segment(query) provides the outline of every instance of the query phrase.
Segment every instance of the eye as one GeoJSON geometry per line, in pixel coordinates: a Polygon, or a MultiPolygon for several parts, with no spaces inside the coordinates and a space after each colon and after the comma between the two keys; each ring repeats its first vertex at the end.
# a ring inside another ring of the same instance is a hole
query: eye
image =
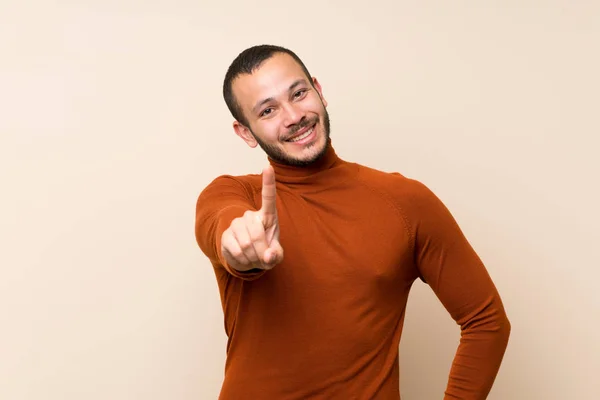
{"type": "Polygon", "coordinates": [[[268,107],[270,108],[267,108],[260,113],[260,117],[267,116],[271,113],[272,109],[272,108],[268,107]]]}
{"type": "Polygon", "coordinates": [[[306,92],[308,90],[304,89],[302,89],[300,90],[296,92],[295,92],[293,96],[297,99],[302,97],[306,92]]]}

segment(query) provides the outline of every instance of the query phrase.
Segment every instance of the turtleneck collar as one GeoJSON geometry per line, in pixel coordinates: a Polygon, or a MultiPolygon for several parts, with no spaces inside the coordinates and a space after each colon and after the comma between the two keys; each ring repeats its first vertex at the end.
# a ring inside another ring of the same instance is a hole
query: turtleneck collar
{"type": "Polygon", "coordinates": [[[296,166],[284,164],[272,159],[271,157],[268,157],[268,161],[273,168],[275,173],[276,180],[283,183],[306,183],[307,181],[311,181],[324,173],[333,170],[337,165],[345,164],[343,160],[338,157],[331,143],[330,139],[327,145],[325,154],[317,161],[307,166],[296,166]]]}

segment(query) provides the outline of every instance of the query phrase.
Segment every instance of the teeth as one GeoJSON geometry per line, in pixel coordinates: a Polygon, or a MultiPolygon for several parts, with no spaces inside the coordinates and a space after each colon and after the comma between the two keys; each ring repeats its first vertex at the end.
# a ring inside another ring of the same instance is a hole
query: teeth
{"type": "Polygon", "coordinates": [[[295,138],[288,140],[291,142],[296,142],[305,138],[309,136],[312,132],[314,128],[314,127],[312,128],[303,134],[295,138]]]}

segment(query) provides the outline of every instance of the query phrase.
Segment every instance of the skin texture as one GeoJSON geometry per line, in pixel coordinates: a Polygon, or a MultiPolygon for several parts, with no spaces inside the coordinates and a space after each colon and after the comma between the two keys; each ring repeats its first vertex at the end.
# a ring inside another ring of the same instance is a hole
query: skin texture
{"type": "Polygon", "coordinates": [[[280,163],[299,166],[308,165],[320,158],[325,151],[330,136],[329,117],[326,110],[327,102],[323,95],[321,86],[317,79],[307,77],[298,63],[290,55],[279,53],[266,60],[251,74],[242,74],[232,82],[232,91],[245,116],[249,126],[244,125],[238,121],[233,122],[234,132],[252,148],[260,145],[269,157],[280,163]],[[315,125],[315,133],[313,139],[303,144],[291,143],[286,140],[315,125]]]}

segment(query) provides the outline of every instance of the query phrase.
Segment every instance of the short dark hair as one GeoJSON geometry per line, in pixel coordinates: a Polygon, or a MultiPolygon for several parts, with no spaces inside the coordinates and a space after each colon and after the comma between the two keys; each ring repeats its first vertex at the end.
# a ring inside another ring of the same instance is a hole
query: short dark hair
{"type": "Polygon", "coordinates": [[[244,50],[233,60],[226,73],[223,85],[223,96],[226,104],[233,117],[243,125],[248,126],[248,122],[243,112],[232,91],[232,83],[235,78],[242,74],[250,74],[256,70],[265,61],[277,53],[284,53],[290,55],[295,61],[299,63],[311,84],[312,84],[311,75],[301,59],[291,50],[281,46],[264,44],[251,47],[244,50]]]}

